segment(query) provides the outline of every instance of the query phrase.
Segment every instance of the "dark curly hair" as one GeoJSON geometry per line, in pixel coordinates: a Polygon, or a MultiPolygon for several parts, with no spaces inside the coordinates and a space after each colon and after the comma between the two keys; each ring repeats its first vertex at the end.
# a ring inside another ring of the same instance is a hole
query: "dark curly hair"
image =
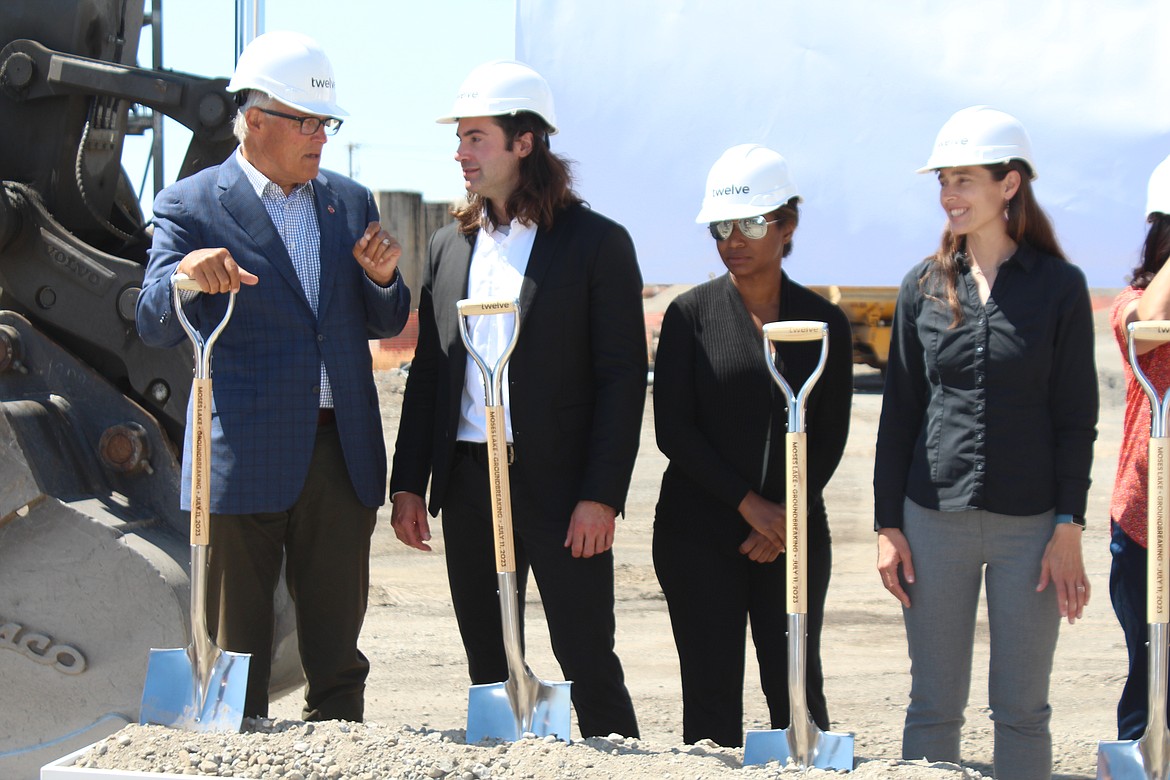
{"type": "MultiPolygon", "coordinates": [[[[506,150],[511,150],[517,138],[527,132],[533,135],[533,152],[520,160],[520,183],[504,203],[506,213],[524,222],[546,229],[552,226],[556,213],[566,208],[584,202],[572,188],[572,162],[552,152],[549,143],[549,125],[538,115],[529,111],[520,111],[513,115],[504,115],[490,117],[504,131],[506,150]]],[[[487,220],[489,225],[495,223],[490,201],[472,192],[466,204],[452,211],[464,235],[478,232],[483,220],[487,220]]]]}
{"type": "Polygon", "coordinates": [[[1134,268],[1131,275],[1130,285],[1144,290],[1163,266],[1170,255],[1170,215],[1159,212],[1150,213],[1147,221],[1149,226],[1141,253],[1142,262],[1134,268]]]}

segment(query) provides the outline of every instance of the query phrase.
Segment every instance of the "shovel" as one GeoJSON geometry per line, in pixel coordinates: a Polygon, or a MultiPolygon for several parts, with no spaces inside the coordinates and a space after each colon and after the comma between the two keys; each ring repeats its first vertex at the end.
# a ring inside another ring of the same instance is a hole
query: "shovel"
{"type": "Polygon", "coordinates": [[[1168,517],[1166,502],[1170,497],[1170,443],[1167,427],[1170,393],[1160,399],[1155,388],[1139,366],[1134,344],[1139,339],[1162,343],[1170,341],[1170,321],[1147,321],[1129,323],[1128,356],[1134,375],[1148,396],[1151,406],[1151,429],[1149,441],[1147,607],[1149,640],[1148,651],[1148,726],[1139,740],[1101,741],[1098,745],[1098,780],[1163,780],[1170,775],[1170,732],[1167,725],[1168,662],[1170,605],[1170,590],[1166,524],[1168,517]]]}
{"type": "Polygon", "coordinates": [[[195,364],[192,392],[192,470],[190,525],[190,607],[191,641],[186,649],[151,649],[140,711],[140,723],[177,727],[198,731],[240,731],[251,655],[220,650],[210,639],[206,623],[206,572],[209,535],[210,424],[212,400],[210,369],[210,350],[230,319],[235,303],[235,293],[231,292],[226,312],[221,321],[206,340],[190,323],[183,311],[180,296],[182,290],[200,291],[199,284],[182,273],[172,277],[175,313],[193,344],[195,364]]]}
{"type": "Polygon", "coordinates": [[[509,675],[506,682],[470,685],[466,738],[468,745],[487,738],[514,741],[528,733],[543,737],[551,735],[568,742],[570,734],[570,682],[547,682],[536,677],[525,662],[521,642],[510,496],[505,415],[502,398],[502,373],[519,337],[520,310],[517,302],[499,300],[481,301],[461,300],[457,304],[460,333],[468,352],[481,371],[484,384],[490,495],[492,507],[496,570],[504,645],[509,675]],[[494,366],[489,367],[482,356],[476,352],[468,332],[467,318],[471,316],[507,315],[513,316],[512,334],[494,366]]]}
{"type": "Polygon", "coordinates": [[[747,730],[744,746],[744,765],[764,764],[774,760],[785,764],[790,759],[803,769],[814,768],[852,771],[854,738],[851,734],[824,732],[814,723],[807,707],[806,686],[807,642],[807,558],[806,435],[804,429],[804,408],[807,397],[823,372],[828,352],[828,325],[819,321],[785,321],[769,323],[763,326],[764,354],[770,373],[787,398],[788,414],[785,454],[789,467],[786,480],[787,512],[787,592],[788,686],[791,722],[789,728],[777,730],[747,730]],[[774,342],[797,342],[821,340],[821,351],[819,363],[796,395],[775,365],[774,342]]]}

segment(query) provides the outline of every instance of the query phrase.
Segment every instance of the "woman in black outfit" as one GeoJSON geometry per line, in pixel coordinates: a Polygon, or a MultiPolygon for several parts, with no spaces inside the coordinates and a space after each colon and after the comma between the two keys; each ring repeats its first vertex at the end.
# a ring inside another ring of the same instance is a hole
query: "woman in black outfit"
{"type": "Polygon", "coordinates": [[[1081,550],[1098,410],[1091,301],[1083,273],[1066,259],[1030,184],[1036,177],[1030,138],[1017,118],[984,105],[956,111],[941,129],[923,172],[936,174],[946,225],[937,251],[906,274],[898,295],[876,448],[874,486],[879,573],[886,589],[902,604],[911,666],[911,687],[903,734],[903,758],[959,763],[981,595],[985,591],[989,648],[987,696],[994,728],[994,776],[1000,780],[1050,780],[1052,773],[1049,684],[1061,616],[1074,623],[1092,595],[1081,550]]]}
{"type": "MultiPolygon", "coordinates": [[[[665,313],[655,363],[654,407],[658,446],[670,461],[663,478],[654,527],[653,554],[656,572],[667,601],[681,666],[685,743],[708,739],[724,746],[741,746],[746,624],[749,617],[772,728],[789,726],[785,593],[785,464],[782,455],[787,423],[786,401],[769,375],[763,351],[762,325],[779,320],[817,320],[829,323],[830,341],[827,365],[806,406],[808,441],[808,627],[807,698],[813,720],[826,731],[830,725],[824,694],[819,645],[831,565],[830,536],[822,493],[843,453],[848,430],[852,390],[852,347],[849,323],[840,309],[792,280],[782,270],[782,259],[791,251],[800,200],[783,156],[758,144],[728,148],[711,169],[698,223],[708,223],[727,273],[678,297],[665,313]]],[[[794,389],[800,387],[818,364],[820,341],[778,343],[779,368],[794,389]]]]}

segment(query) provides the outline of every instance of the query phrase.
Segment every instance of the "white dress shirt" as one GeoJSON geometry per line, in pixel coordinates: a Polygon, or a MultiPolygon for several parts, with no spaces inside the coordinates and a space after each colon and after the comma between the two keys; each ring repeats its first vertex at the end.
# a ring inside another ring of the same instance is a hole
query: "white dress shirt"
{"type": "MultiPolygon", "coordinates": [[[[513,219],[509,226],[501,226],[490,232],[481,225],[470,263],[468,286],[468,299],[517,300],[538,228],[513,219]]],[[[468,355],[460,407],[461,413],[456,439],[464,441],[487,442],[484,378],[477,364],[468,355]]],[[[468,319],[468,332],[475,349],[489,367],[493,366],[512,336],[514,324],[513,317],[494,315],[476,315],[468,319]]],[[[507,368],[502,376],[502,400],[504,404],[507,441],[513,442],[507,368]]]]}

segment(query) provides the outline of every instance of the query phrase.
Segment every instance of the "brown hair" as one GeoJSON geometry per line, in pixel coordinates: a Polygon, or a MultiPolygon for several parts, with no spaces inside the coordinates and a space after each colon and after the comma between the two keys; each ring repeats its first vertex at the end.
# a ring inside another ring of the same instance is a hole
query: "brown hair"
{"type": "MultiPolygon", "coordinates": [[[[1056,237],[1050,221],[1037,201],[1031,186],[1030,168],[1022,160],[1011,161],[984,166],[996,181],[1003,181],[1010,171],[1016,171],[1020,178],[1020,187],[1006,205],[1008,235],[1018,244],[1027,244],[1040,251],[1067,261],[1056,237]]],[[[953,234],[947,226],[943,232],[939,248],[929,259],[930,264],[918,283],[925,297],[947,304],[952,313],[951,329],[960,324],[963,317],[957,291],[960,257],[966,250],[965,238],[953,234]]]]}
{"type": "MultiPolygon", "coordinates": [[[[520,160],[520,182],[505,204],[505,211],[513,217],[543,229],[551,229],[556,213],[570,206],[584,203],[572,188],[572,162],[551,152],[548,136],[549,125],[538,115],[528,111],[520,111],[513,115],[492,116],[492,120],[504,131],[506,150],[511,150],[516,138],[525,133],[533,133],[533,151],[520,160]]],[[[453,209],[452,213],[459,224],[461,233],[468,235],[478,231],[483,220],[494,227],[494,218],[490,201],[472,192],[464,206],[453,209]]]]}
{"type": "MultiPolygon", "coordinates": [[[[794,196],[783,205],[766,215],[776,220],[776,226],[778,230],[783,229],[791,223],[795,229],[799,223],[799,196],[794,196]]],[[[793,240],[791,239],[783,246],[782,258],[786,258],[791,254],[793,246],[793,240]]]]}
{"type": "Polygon", "coordinates": [[[1140,289],[1145,289],[1164,265],[1170,255],[1170,215],[1159,212],[1150,213],[1147,221],[1150,225],[1142,249],[1142,262],[1133,269],[1130,284],[1140,289]]]}

